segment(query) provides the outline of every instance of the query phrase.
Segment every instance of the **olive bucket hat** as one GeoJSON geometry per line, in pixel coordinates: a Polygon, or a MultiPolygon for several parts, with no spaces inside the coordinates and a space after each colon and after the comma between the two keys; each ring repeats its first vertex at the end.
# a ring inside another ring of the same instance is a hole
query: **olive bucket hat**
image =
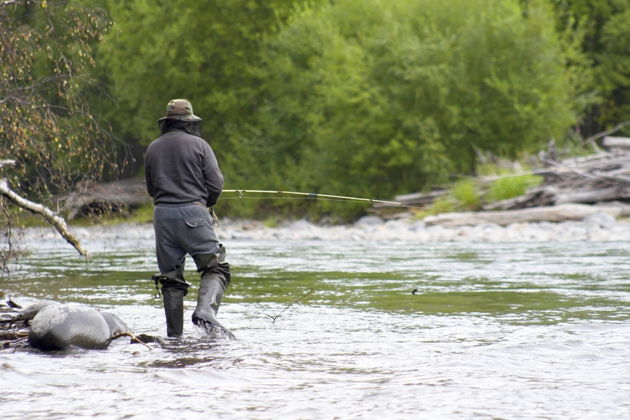
{"type": "Polygon", "coordinates": [[[180,120],[181,121],[198,122],[202,120],[199,116],[194,115],[192,105],[189,100],[183,99],[173,99],[168,103],[165,116],[159,119],[158,122],[168,119],[180,120]]]}

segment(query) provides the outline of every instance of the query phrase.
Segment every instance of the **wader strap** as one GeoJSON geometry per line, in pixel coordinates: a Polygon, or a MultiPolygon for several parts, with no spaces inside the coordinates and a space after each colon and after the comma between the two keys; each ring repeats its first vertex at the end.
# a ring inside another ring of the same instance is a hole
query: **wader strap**
{"type": "Polygon", "coordinates": [[[162,288],[167,287],[179,289],[184,291],[184,296],[186,295],[190,284],[184,280],[183,273],[178,269],[165,273],[156,274],[152,276],[152,280],[155,282],[156,292],[155,296],[156,298],[160,297],[160,292],[158,283],[162,283],[162,288]]]}
{"type": "Polygon", "coordinates": [[[159,276],[155,275],[151,277],[152,278],[155,284],[155,288],[156,290],[154,296],[156,298],[160,298],[161,296],[161,295],[159,287],[159,276]]]}

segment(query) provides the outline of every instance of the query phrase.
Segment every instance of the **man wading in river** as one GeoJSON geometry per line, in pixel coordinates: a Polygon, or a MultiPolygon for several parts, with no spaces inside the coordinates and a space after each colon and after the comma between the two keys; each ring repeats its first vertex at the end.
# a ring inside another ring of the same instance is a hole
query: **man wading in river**
{"type": "Polygon", "coordinates": [[[193,323],[204,328],[209,332],[233,338],[232,334],[217,321],[216,316],[224,292],[230,281],[229,265],[225,261],[225,249],[218,241],[213,228],[213,221],[208,209],[216,204],[223,187],[223,177],[214,154],[207,142],[200,137],[199,126],[202,119],[194,115],[191,103],[184,99],[175,99],[168,103],[165,117],[158,120],[162,135],[148,146],[145,158],[145,172],[147,189],[154,202],[154,224],[157,260],[160,274],[152,277],[157,284],[161,282],[168,337],[177,337],[183,334],[183,300],[190,285],[184,278],[184,266],[186,253],[191,255],[201,276],[197,305],[192,317],[193,323]]]}

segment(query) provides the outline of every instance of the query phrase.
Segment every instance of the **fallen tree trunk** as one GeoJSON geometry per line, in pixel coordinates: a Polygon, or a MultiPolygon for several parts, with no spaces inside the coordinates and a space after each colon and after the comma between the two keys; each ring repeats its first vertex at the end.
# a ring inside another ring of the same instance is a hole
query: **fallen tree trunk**
{"type": "Polygon", "coordinates": [[[426,217],[423,221],[429,225],[439,225],[447,227],[453,227],[471,225],[478,225],[491,223],[506,226],[514,223],[535,222],[541,222],[545,221],[550,222],[579,221],[592,214],[599,213],[606,213],[616,218],[630,215],[630,206],[595,206],[580,204],[564,204],[556,206],[531,208],[515,210],[474,212],[444,213],[439,215],[426,217]]]}
{"type": "Polygon", "coordinates": [[[550,161],[550,167],[533,172],[543,175],[545,180],[541,186],[531,189],[521,196],[485,205],[483,210],[507,210],[532,207],[557,205],[567,203],[580,203],[599,204],[615,201],[630,201],[630,153],[617,151],[594,154],[587,157],[568,159],[561,162],[550,161]]]}
{"type": "Polygon", "coordinates": [[[555,203],[557,204],[570,203],[594,203],[618,200],[626,200],[630,199],[630,185],[614,185],[597,189],[598,188],[560,192],[556,194],[555,203]]]}
{"type": "Polygon", "coordinates": [[[150,202],[150,198],[146,191],[145,181],[140,178],[134,178],[101,184],[91,183],[78,184],[74,191],[63,198],[64,202],[63,210],[67,213],[68,218],[71,219],[79,215],[84,215],[114,212],[137,207],[150,202]]]}
{"type": "MultiPolygon", "coordinates": [[[[49,208],[38,203],[33,202],[22,197],[13,191],[10,187],[6,179],[0,179],[0,195],[4,197],[18,206],[32,212],[40,215],[58,231],[65,240],[69,243],[83,256],[88,257],[88,252],[81,244],[78,238],[70,232],[64,219],[56,214],[49,208]]],[[[0,160],[0,169],[4,166],[11,166],[15,164],[15,160],[0,160]]]]}
{"type": "Polygon", "coordinates": [[[606,136],[602,141],[602,145],[603,147],[612,149],[615,148],[630,150],[630,138],[626,137],[620,137],[606,136]]]}
{"type": "Polygon", "coordinates": [[[6,179],[0,179],[0,194],[12,202],[20,207],[40,215],[58,231],[65,240],[69,243],[83,256],[88,257],[88,251],[84,248],[82,246],[78,238],[71,233],[68,229],[65,220],[61,217],[57,215],[49,208],[21,197],[10,188],[6,179]]]}
{"type": "MultiPolygon", "coordinates": [[[[424,193],[414,193],[399,195],[395,196],[394,200],[409,206],[420,206],[430,205],[435,199],[444,195],[449,191],[446,189],[437,189],[432,191],[424,193]]],[[[379,204],[378,203],[373,206],[376,208],[388,207],[387,205],[379,204]]]]}
{"type": "Polygon", "coordinates": [[[508,210],[557,205],[569,203],[584,204],[591,204],[615,201],[626,201],[630,200],[630,184],[623,181],[612,181],[606,177],[602,177],[583,183],[580,188],[569,188],[566,186],[544,186],[532,189],[523,195],[513,198],[497,202],[484,206],[483,210],[508,210]]]}

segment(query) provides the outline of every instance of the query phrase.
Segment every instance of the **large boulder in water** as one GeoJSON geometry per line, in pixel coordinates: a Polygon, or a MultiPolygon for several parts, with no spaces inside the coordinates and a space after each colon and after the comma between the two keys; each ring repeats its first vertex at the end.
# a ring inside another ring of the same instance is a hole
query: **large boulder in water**
{"type": "Polygon", "coordinates": [[[48,300],[40,301],[30,305],[20,311],[19,316],[19,320],[29,321],[33,319],[41,310],[48,306],[53,305],[61,305],[61,303],[48,300]]]}
{"type": "Polygon", "coordinates": [[[116,334],[128,331],[126,325],[119,318],[112,314],[100,312],[92,308],[82,305],[50,304],[45,306],[35,314],[31,321],[28,339],[30,345],[41,350],[62,350],[72,345],[88,349],[106,349],[116,334]]]}
{"type": "Polygon", "coordinates": [[[119,334],[129,333],[129,329],[127,326],[119,317],[114,314],[107,312],[99,312],[103,317],[108,325],[110,331],[110,335],[113,337],[119,334]]]}

